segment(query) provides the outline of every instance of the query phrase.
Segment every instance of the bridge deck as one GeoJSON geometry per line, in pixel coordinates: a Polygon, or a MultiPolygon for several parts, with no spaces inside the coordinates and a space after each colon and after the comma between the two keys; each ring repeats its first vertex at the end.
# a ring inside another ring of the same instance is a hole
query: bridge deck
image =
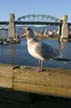
{"type": "MultiPolygon", "coordinates": [[[[62,25],[62,23],[58,22],[51,22],[39,21],[15,21],[14,23],[17,25],[25,25],[29,24],[27,25],[31,24],[36,25],[34,24],[41,25],[62,25]]],[[[7,21],[0,21],[0,25],[8,25],[10,23],[7,21]]],[[[71,26],[71,23],[69,21],[68,25],[71,26]]]]}

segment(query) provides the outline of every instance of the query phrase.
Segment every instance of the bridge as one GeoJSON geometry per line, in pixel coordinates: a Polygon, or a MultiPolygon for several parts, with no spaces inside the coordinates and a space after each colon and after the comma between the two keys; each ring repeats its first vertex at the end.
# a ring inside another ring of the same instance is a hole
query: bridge
{"type": "MultiPolygon", "coordinates": [[[[17,25],[61,25],[63,23],[57,22],[51,22],[41,21],[43,22],[39,21],[14,21],[14,24],[17,25]]],[[[0,21],[0,25],[9,25],[9,22],[7,21],[0,21]]],[[[71,25],[70,22],[69,25],[71,25]]]]}
{"type": "Polygon", "coordinates": [[[60,23],[58,22],[60,22],[59,18],[58,18],[48,15],[34,14],[30,15],[28,15],[19,17],[15,23],[18,24],[27,24],[40,25],[50,25],[48,24],[53,25],[59,25],[60,23]]]}
{"type": "Polygon", "coordinates": [[[15,16],[12,12],[9,16],[9,21],[0,21],[0,25],[3,26],[1,25],[5,26],[3,25],[8,26],[8,37],[11,38],[15,38],[16,36],[16,31],[15,26],[18,25],[52,25],[59,26],[60,30],[59,28],[60,36],[62,38],[68,38],[68,29],[70,25],[71,27],[71,23],[68,23],[68,17],[66,15],[62,17],[58,18],[57,18],[53,16],[47,15],[35,14],[22,16],[18,18],[16,19],[18,20],[15,20],[15,16]]]}
{"type": "MultiPolygon", "coordinates": [[[[50,15],[46,15],[36,14],[31,14],[33,15],[28,15],[22,16],[16,19],[18,20],[14,21],[15,25],[28,25],[26,24],[31,25],[29,24],[36,25],[61,25],[62,23],[61,24],[60,19],[50,15]]],[[[9,21],[0,21],[0,25],[9,25],[9,21]]],[[[68,24],[69,25],[71,25],[70,21],[68,24]]]]}
{"type": "MultiPolygon", "coordinates": [[[[15,25],[62,25],[62,23],[60,22],[51,22],[41,21],[43,22],[39,21],[40,22],[36,21],[23,21],[19,20],[21,21],[14,21],[15,25]]],[[[0,25],[9,25],[9,21],[0,21],[0,25]]],[[[70,22],[66,23],[69,25],[67,26],[71,26],[71,23],[70,22]]]]}
{"type": "MultiPolygon", "coordinates": [[[[59,18],[58,18],[48,15],[34,14],[30,15],[27,15],[19,17],[16,21],[13,22],[17,25],[21,24],[19,25],[28,25],[26,24],[31,25],[29,24],[38,25],[50,25],[48,24],[53,25],[59,25],[60,23],[60,22],[59,18]]],[[[10,23],[7,21],[2,21],[1,20],[0,25],[8,25],[10,23]]]]}
{"type": "Polygon", "coordinates": [[[47,23],[49,21],[57,21],[55,22],[59,21],[59,18],[58,18],[48,15],[35,14],[31,14],[33,15],[28,15],[22,16],[17,19],[19,21],[21,20],[26,21],[27,20],[32,21],[30,20],[37,21],[45,21],[46,19],[47,23]]]}

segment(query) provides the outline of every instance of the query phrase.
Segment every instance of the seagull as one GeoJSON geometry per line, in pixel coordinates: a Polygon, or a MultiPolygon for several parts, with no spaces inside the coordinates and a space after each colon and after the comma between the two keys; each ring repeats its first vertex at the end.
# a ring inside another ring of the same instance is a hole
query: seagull
{"type": "Polygon", "coordinates": [[[45,42],[38,40],[35,35],[33,30],[29,27],[26,27],[24,30],[24,34],[20,37],[25,37],[26,35],[27,39],[27,48],[30,55],[35,58],[38,59],[39,63],[38,70],[40,72],[44,70],[43,67],[43,63],[46,59],[47,60],[56,58],[61,55],[60,54],[59,50],[54,48],[50,45],[45,43],[45,42]]]}

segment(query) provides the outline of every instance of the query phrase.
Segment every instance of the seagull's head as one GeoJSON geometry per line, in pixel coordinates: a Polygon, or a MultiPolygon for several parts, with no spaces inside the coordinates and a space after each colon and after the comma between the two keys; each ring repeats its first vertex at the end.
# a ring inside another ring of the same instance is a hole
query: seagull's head
{"type": "Polygon", "coordinates": [[[22,37],[27,37],[27,39],[34,38],[35,37],[34,34],[33,30],[31,28],[27,27],[24,29],[24,35],[23,33],[22,37]]]}

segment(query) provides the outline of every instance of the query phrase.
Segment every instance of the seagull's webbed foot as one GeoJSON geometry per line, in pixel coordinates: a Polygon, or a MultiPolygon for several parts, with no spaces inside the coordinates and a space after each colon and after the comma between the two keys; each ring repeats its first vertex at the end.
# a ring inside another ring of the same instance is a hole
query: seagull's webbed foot
{"type": "Polygon", "coordinates": [[[40,72],[44,71],[44,70],[42,66],[43,63],[40,59],[39,61],[39,65],[37,71],[38,72],[40,72]]]}
{"type": "Polygon", "coordinates": [[[45,70],[39,67],[38,67],[36,71],[39,72],[41,72],[45,71],[45,70]]]}

